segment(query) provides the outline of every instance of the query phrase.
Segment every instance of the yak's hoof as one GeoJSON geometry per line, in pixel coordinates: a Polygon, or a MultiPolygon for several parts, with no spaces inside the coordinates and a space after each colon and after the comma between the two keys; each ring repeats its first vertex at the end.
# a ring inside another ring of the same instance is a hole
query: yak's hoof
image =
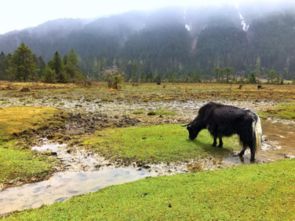
{"type": "Polygon", "coordinates": [[[218,145],[219,148],[223,148],[223,145],[218,145]]]}
{"type": "Polygon", "coordinates": [[[240,155],[240,153],[234,152],[233,155],[233,157],[239,157],[240,155]]]}
{"type": "Polygon", "coordinates": [[[250,159],[250,163],[255,163],[256,162],[255,159],[250,159]]]}
{"type": "Polygon", "coordinates": [[[216,143],[213,143],[212,146],[215,147],[216,147],[216,143]]]}
{"type": "Polygon", "coordinates": [[[240,161],[243,163],[244,163],[244,156],[239,154],[240,161]]]}

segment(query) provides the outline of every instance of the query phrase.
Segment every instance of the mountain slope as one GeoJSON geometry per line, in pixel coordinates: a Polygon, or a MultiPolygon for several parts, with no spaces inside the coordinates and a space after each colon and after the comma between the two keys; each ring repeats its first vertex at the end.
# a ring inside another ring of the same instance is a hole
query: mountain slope
{"type": "Polygon", "coordinates": [[[133,12],[91,20],[65,19],[48,22],[35,28],[10,33],[0,36],[0,51],[7,53],[11,52],[22,42],[28,44],[36,54],[41,56],[48,60],[57,50],[64,54],[72,48],[78,52],[81,58],[81,66],[88,75],[94,77],[100,77],[101,69],[116,65],[124,70],[128,78],[151,80],[156,77],[167,78],[189,78],[200,74],[205,75],[212,75],[215,67],[233,67],[237,73],[243,73],[255,71],[265,74],[271,69],[275,69],[287,78],[295,77],[295,9],[280,9],[275,11],[267,8],[267,14],[260,13],[248,7],[234,6],[227,5],[201,8],[168,8],[150,12],[133,12]]]}

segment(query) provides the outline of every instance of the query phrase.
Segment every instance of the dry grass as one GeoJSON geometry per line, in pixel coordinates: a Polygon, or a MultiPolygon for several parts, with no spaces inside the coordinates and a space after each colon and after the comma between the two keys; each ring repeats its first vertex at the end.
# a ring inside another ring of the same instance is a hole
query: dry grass
{"type": "Polygon", "coordinates": [[[5,137],[10,136],[14,134],[20,133],[28,129],[37,129],[43,126],[48,123],[48,120],[52,118],[56,114],[60,111],[56,109],[49,107],[9,107],[5,108],[0,108],[0,136],[5,137]]]}
{"type": "Polygon", "coordinates": [[[38,82],[16,82],[0,81],[0,90],[19,90],[23,88],[28,88],[31,90],[50,89],[54,89],[71,88],[76,87],[76,85],[74,84],[53,84],[38,82]]]}
{"type": "Polygon", "coordinates": [[[123,100],[128,101],[140,101],[147,102],[151,101],[192,100],[217,100],[263,100],[286,101],[295,99],[295,85],[263,85],[263,89],[257,89],[257,85],[245,85],[239,90],[239,84],[202,83],[166,83],[162,85],[157,85],[153,83],[145,83],[134,86],[126,82],[119,91],[107,88],[106,83],[102,82],[94,82],[91,87],[84,87],[71,84],[54,84],[32,83],[14,83],[0,82],[0,88],[4,89],[6,96],[31,96],[39,98],[46,97],[70,98],[75,99],[83,96],[90,100],[99,98],[105,101],[123,100]],[[22,87],[26,87],[30,88],[31,92],[23,93],[15,90],[20,90],[22,87]],[[11,91],[6,90],[7,84],[11,88],[16,89],[11,91]]]}

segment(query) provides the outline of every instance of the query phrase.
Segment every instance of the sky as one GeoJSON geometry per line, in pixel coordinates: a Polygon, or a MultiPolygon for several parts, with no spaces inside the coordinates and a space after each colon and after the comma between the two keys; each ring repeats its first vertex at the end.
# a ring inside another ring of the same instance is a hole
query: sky
{"type": "MultiPolygon", "coordinates": [[[[125,12],[133,10],[148,10],[170,6],[188,6],[193,5],[216,4],[221,4],[221,2],[232,3],[246,0],[6,0],[0,0],[0,34],[15,30],[18,30],[36,26],[47,21],[62,18],[93,18],[111,15],[125,12]]],[[[253,2],[262,1],[267,1],[265,0],[247,0],[253,2]]],[[[275,1],[279,2],[279,0],[268,0],[269,1],[275,1]]]]}

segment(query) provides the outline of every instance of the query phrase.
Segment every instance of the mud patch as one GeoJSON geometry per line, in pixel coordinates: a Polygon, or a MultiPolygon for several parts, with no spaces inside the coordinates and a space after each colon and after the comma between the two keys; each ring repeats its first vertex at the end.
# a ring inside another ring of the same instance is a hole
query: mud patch
{"type": "Polygon", "coordinates": [[[18,134],[13,135],[18,139],[22,140],[27,146],[38,145],[42,144],[42,141],[40,144],[40,137],[44,137],[49,140],[60,143],[73,143],[77,142],[76,137],[80,135],[90,134],[98,130],[109,127],[117,127],[134,126],[140,122],[138,119],[129,117],[124,115],[122,116],[113,116],[111,117],[105,114],[97,113],[62,113],[56,117],[55,115],[54,123],[50,123],[47,125],[37,130],[28,130],[18,134]]]}
{"type": "Polygon", "coordinates": [[[39,146],[34,146],[33,145],[32,150],[55,156],[60,160],[62,164],[62,168],[58,169],[60,170],[75,171],[92,171],[104,166],[110,165],[110,163],[103,158],[97,155],[76,147],[70,148],[65,144],[54,143],[50,143],[47,139],[42,139],[43,145],[39,146]]]}

